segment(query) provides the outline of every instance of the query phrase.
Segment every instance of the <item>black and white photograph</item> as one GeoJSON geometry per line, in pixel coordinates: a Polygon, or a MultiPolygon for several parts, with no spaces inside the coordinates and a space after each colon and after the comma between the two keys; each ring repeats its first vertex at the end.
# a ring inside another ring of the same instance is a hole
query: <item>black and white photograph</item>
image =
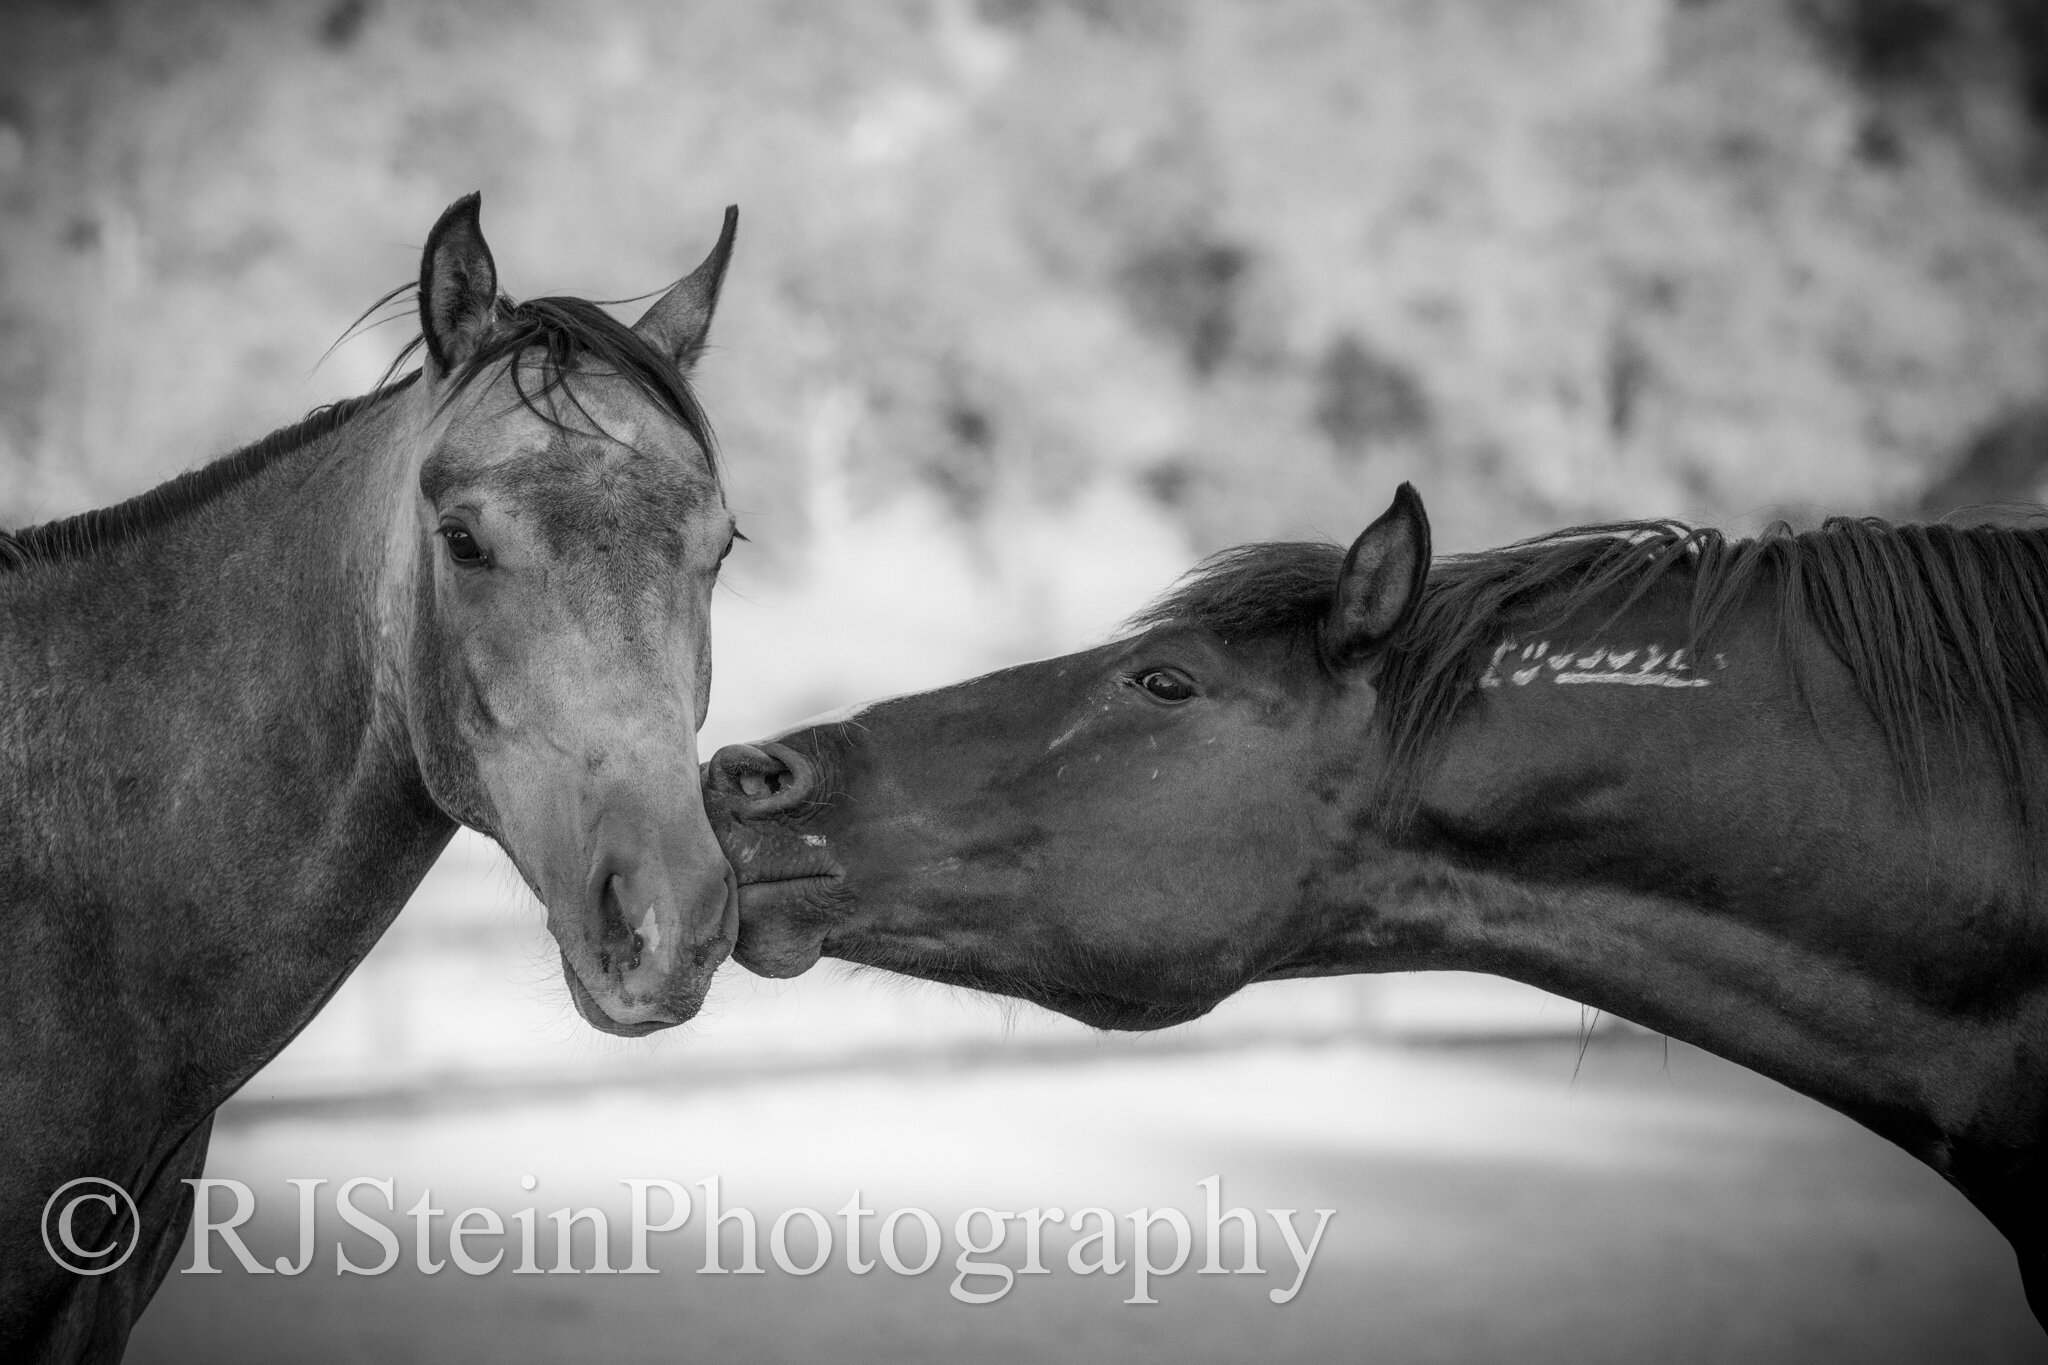
{"type": "Polygon", "coordinates": [[[2048,3],[2013,0],[0,0],[0,1360],[39,1365],[810,1365],[1997,1365],[2048,1360],[2048,3]]]}

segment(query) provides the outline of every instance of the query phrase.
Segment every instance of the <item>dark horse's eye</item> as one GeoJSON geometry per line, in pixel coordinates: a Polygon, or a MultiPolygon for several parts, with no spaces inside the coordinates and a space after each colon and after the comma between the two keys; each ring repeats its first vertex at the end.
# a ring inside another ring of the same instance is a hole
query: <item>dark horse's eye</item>
{"type": "Polygon", "coordinates": [[[441,527],[438,533],[447,543],[451,559],[462,564],[481,564],[485,557],[481,546],[467,529],[459,525],[449,524],[441,527]]]}
{"type": "Polygon", "coordinates": [[[1195,695],[1195,689],[1188,680],[1176,672],[1165,670],[1151,670],[1137,678],[1138,685],[1154,698],[1164,702],[1175,703],[1188,700],[1195,695]]]}

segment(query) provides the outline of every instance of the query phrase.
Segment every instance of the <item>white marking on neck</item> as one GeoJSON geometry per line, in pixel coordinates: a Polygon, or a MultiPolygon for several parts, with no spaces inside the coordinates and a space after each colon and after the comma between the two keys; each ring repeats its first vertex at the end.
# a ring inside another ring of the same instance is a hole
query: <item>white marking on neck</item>
{"type": "Polygon", "coordinates": [[[1711,685],[1708,679],[1682,677],[1668,673],[1600,674],[1590,673],[1569,673],[1559,675],[1556,680],[1559,685],[1582,684],[1604,684],[1685,688],[1705,687],[1711,685]]]}
{"type": "MultiPolygon", "coordinates": [[[[1622,650],[1602,645],[1553,651],[1549,640],[1524,643],[1509,638],[1497,645],[1478,683],[1481,688],[1526,687],[1548,673],[1557,685],[1605,685],[1695,688],[1711,686],[1711,679],[1695,676],[1694,663],[1685,647],[1668,652],[1655,642],[1622,650]],[[1503,669],[1504,662],[1525,665],[1503,669]]],[[[1715,670],[1726,669],[1725,654],[1712,656],[1715,670]]]]}

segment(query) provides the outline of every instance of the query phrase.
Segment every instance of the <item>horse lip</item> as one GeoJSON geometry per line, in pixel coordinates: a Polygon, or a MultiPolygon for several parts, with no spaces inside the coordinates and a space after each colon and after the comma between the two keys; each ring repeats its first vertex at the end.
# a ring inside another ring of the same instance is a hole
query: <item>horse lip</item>
{"type": "Polygon", "coordinates": [[[743,904],[745,891],[752,888],[770,887],[812,882],[835,882],[843,875],[836,869],[816,871],[803,871],[749,877],[742,872],[738,879],[742,892],[743,904]]]}
{"type": "Polygon", "coordinates": [[[763,868],[749,881],[741,871],[739,931],[731,959],[752,973],[776,979],[800,975],[814,966],[824,950],[828,926],[837,916],[836,905],[844,879],[841,870],[817,871],[785,864],[772,870],[780,875],[761,875],[763,868]]]}
{"type": "Polygon", "coordinates": [[[603,1032],[622,1037],[640,1037],[680,1025],[681,1020],[652,1020],[635,1023],[625,1023],[612,1018],[597,1001],[583,981],[574,963],[563,953],[564,975],[573,1001],[586,1022],[603,1032]]]}
{"type": "Polygon", "coordinates": [[[732,949],[732,959],[754,970],[744,959],[742,950],[751,947],[750,924],[765,914],[788,910],[807,917],[835,900],[838,890],[844,883],[843,874],[835,870],[830,872],[803,873],[741,881],[739,888],[739,931],[732,949]]]}
{"type": "Polygon", "coordinates": [[[770,841],[752,842],[740,847],[726,846],[728,860],[741,887],[837,878],[844,874],[823,835],[781,836],[770,841]]]}

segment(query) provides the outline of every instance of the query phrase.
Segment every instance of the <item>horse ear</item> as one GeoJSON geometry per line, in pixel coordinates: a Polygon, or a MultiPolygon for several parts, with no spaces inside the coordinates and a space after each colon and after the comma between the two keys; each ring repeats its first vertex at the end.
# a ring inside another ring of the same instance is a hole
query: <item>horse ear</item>
{"type": "Polygon", "coordinates": [[[674,286],[634,324],[634,331],[687,370],[704,344],[718,301],[734,242],[738,213],[736,205],[725,208],[721,234],[708,256],[692,273],[674,286]]]}
{"type": "Polygon", "coordinates": [[[1431,562],[1430,530],[1421,499],[1411,484],[1401,483],[1388,510],[1359,536],[1344,559],[1331,609],[1321,628],[1324,656],[1335,666],[1350,666],[1394,634],[1418,606],[1431,562]]]}
{"type": "Polygon", "coordinates": [[[479,225],[480,194],[473,192],[450,204],[432,229],[423,252],[418,293],[424,344],[432,363],[442,375],[452,371],[473,353],[490,325],[498,300],[496,267],[479,225]]]}

